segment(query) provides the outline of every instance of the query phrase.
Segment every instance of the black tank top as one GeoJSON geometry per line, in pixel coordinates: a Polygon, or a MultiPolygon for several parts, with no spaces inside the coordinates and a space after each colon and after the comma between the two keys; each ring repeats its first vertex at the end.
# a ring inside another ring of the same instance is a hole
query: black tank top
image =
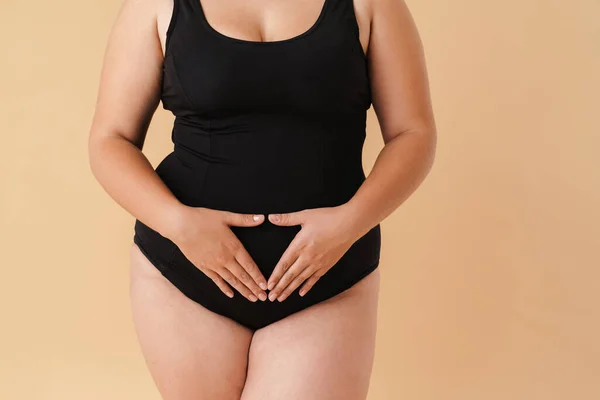
{"type": "Polygon", "coordinates": [[[172,133],[174,152],[166,162],[180,163],[177,173],[165,177],[183,202],[190,205],[254,213],[287,212],[309,207],[336,205],[349,200],[365,178],[362,168],[362,148],[365,136],[366,114],[371,102],[366,56],[360,43],[352,0],[325,0],[317,20],[308,30],[292,38],[268,42],[248,41],[227,36],[217,31],[208,23],[199,0],[175,0],[173,14],[167,33],[161,98],[164,108],[172,111],[176,117],[172,133]]]}

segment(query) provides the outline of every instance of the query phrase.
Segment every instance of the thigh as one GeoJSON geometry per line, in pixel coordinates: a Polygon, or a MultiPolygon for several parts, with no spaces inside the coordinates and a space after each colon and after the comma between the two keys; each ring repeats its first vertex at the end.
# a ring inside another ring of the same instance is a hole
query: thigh
{"type": "Polygon", "coordinates": [[[147,365],[157,387],[164,400],[239,400],[246,376],[247,358],[252,331],[227,318],[206,309],[185,296],[162,275],[141,252],[137,246],[133,243],[130,256],[130,296],[133,320],[141,348],[147,365]]]}
{"type": "Polygon", "coordinates": [[[255,332],[250,348],[247,380],[242,395],[242,400],[298,400],[302,399],[323,400],[364,400],[367,395],[374,357],[380,273],[378,268],[346,291],[331,298],[287,317],[255,332]]]}

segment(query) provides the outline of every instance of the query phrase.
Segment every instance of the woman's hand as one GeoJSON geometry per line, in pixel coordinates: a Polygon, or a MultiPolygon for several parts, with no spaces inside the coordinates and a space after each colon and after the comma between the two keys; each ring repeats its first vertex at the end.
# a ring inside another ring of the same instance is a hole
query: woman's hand
{"type": "Polygon", "coordinates": [[[250,227],[258,225],[264,222],[264,215],[242,214],[200,207],[191,207],[185,206],[180,216],[177,232],[171,239],[181,251],[196,267],[210,278],[228,297],[233,297],[233,292],[227,282],[251,301],[256,302],[258,297],[263,301],[267,299],[265,291],[267,287],[265,278],[254,261],[229,226],[239,226],[250,227]]]}
{"type": "Polygon", "coordinates": [[[281,302],[286,298],[301,284],[306,281],[298,293],[302,296],[334,265],[360,236],[354,225],[352,216],[347,207],[341,206],[307,209],[295,212],[283,214],[269,214],[269,220],[274,224],[282,226],[301,225],[301,229],[296,235],[276,265],[269,279],[268,287],[270,291],[269,298],[272,302],[276,299],[281,302]]]}

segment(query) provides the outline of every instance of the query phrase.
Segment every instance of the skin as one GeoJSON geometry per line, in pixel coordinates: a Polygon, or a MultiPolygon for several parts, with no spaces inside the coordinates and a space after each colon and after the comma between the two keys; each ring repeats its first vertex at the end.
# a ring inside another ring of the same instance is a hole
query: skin
{"type": "MultiPolygon", "coordinates": [[[[166,280],[132,243],[130,290],[133,317],[145,359],[164,400],[204,399],[365,399],[373,360],[380,273],[378,269],[345,292],[254,332],[191,301],[166,280]]],[[[124,0],[106,49],[95,113],[89,137],[90,168],[107,193],[128,212],[179,246],[183,253],[226,293],[236,290],[252,301],[269,301],[260,285],[268,283],[228,226],[255,226],[265,221],[262,215],[256,222],[252,216],[182,205],[165,186],[141,151],[148,127],[160,100],[160,76],[164,52],[165,35],[172,9],[172,0],[124,0]]],[[[432,167],[437,139],[423,51],[417,28],[403,0],[354,0],[361,42],[369,62],[373,104],[385,144],[365,182],[350,201],[339,206],[306,210],[268,217],[273,224],[302,226],[269,278],[271,301],[283,301],[296,286],[308,291],[335,263],[353,242],[393,212],[415,191],[432,167]]],[[[274,41],[298,35],[314,22],[323,0],[286,1],[228,0],[227,4],[214,0],[201,1],[212,27],[228,36],[255,41],[274,41]]]]}
{"type": "Polygon", "coordinates": [[[340,294],[254,332],[223,316],[213,313],[186,297],[175,287],[147,260],[136,246],[132,245],[130,255],[130,294],[133,319],[141,348],[149,370],[159,392],[164,400],[306,400],[364,400],[367,394],[374,357],[380,273],[378,269],[346,291],[340,294]]]}

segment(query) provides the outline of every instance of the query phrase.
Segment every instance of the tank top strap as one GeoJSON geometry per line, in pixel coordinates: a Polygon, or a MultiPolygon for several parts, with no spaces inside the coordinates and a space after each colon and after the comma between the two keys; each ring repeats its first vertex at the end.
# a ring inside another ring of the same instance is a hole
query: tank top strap
{"type": "Polygon", "coordinates": [[[359,37],[359,27],[354,7],[354,0],[328,0],[332,3],[329,7],[329,19],[333,19],[340,23],[346,26],[350,26],[354,33],[357,38],[359,37]]]}
{"type": "Polygon", "coordinates": [[[196,5],[195,3],[201,0],[173,0],[175,4],[174,4],[182,13],[186,13],[188,14],[196,9],[196,5]]]}
{"type": "Polygon", "coordinates": [[[173,16],[176,17],[186,19],[197,17],[200,10],[201,12],[200,0],[173,0],[174,4],[174,9],[173,16]]]}

